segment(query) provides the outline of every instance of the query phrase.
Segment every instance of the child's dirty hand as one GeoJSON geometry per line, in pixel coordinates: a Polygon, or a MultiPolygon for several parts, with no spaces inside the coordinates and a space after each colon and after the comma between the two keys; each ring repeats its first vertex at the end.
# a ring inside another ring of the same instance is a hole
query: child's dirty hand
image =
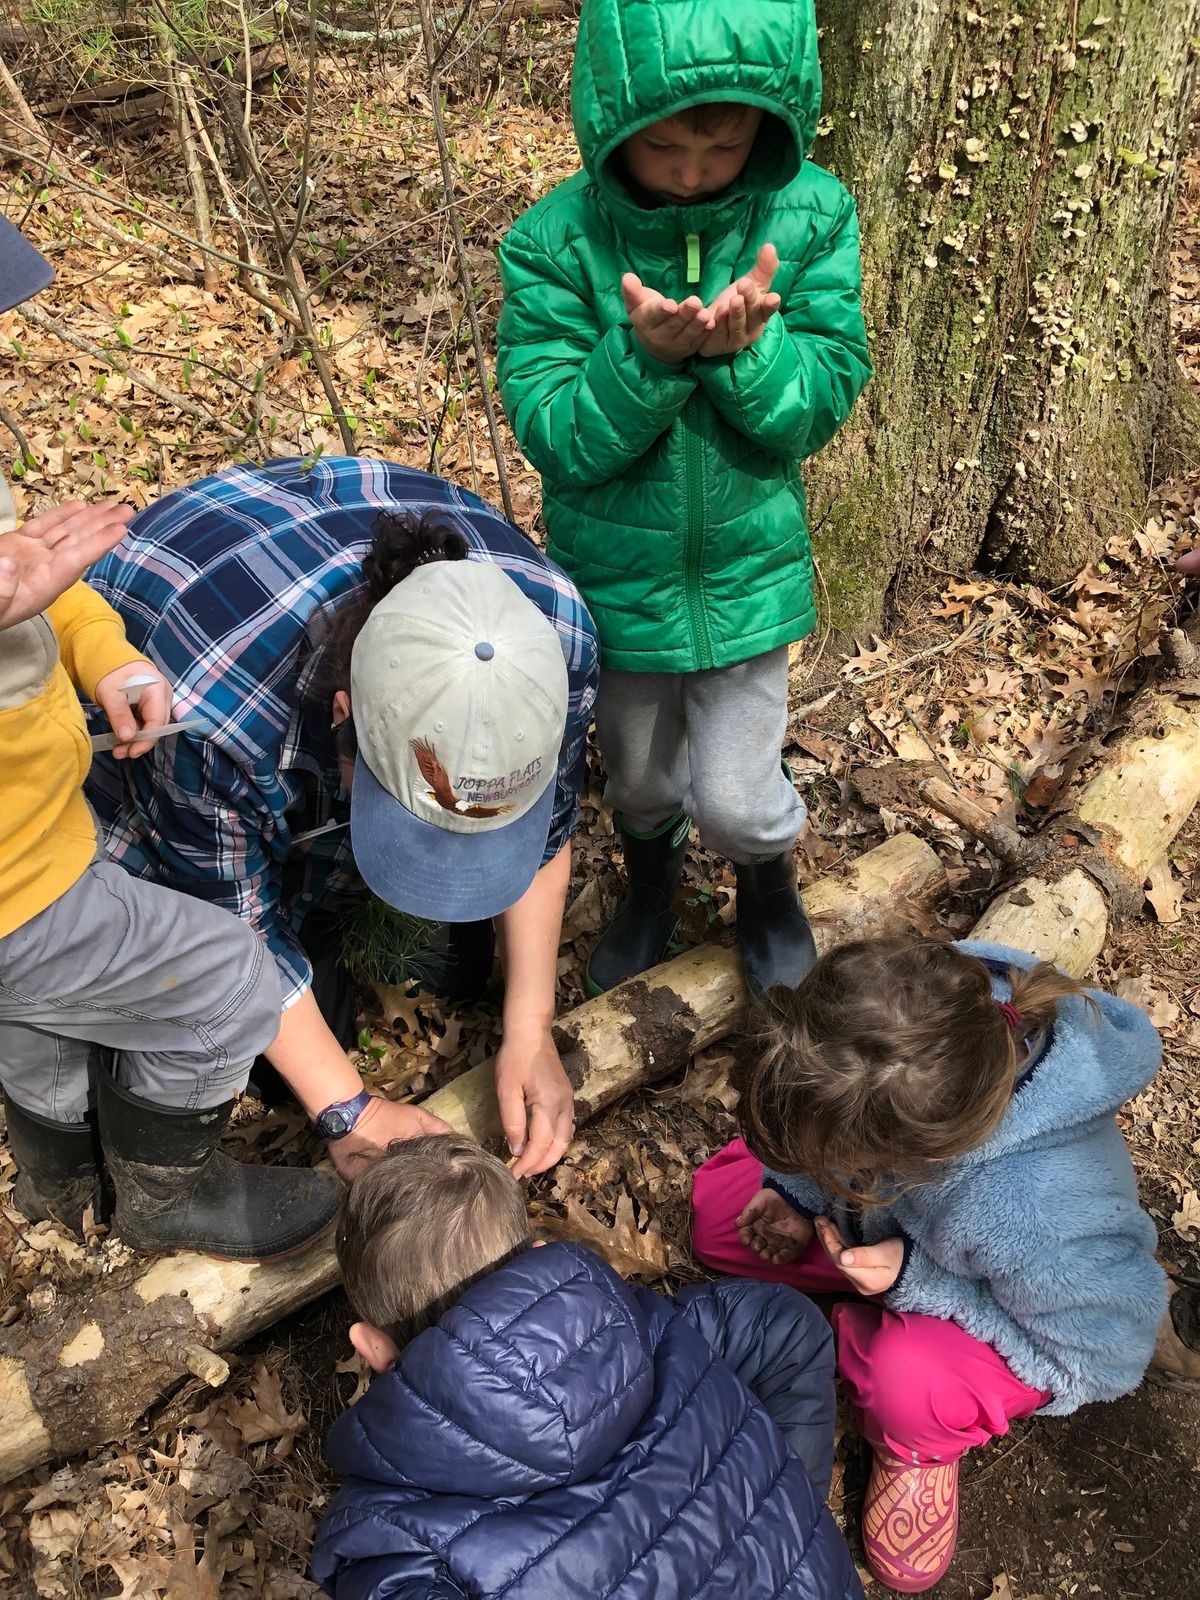
{"type": "Polygon", "coordinates": [[[691,297],[680,304],[645,286],[635,274],[629,273],[622,278],[622,291],[626,310],[636,338],[649,355],[665,364],[677,365],[696,354],[715,326],[715,318],[698,297],[691,297]]]}
{"type": "Polygon", "coordinates": [[[752,345],[758,341],[771,317],[780,310],[781,297],[772,291],[772,284],[779,267],[778,255],[773,245],[767,244],[760,251],[754,268],[719,295],[709,308],[715,320],[714,330],[701,347],[700,354],[707,357],[733,354],[752,345]]]}
{"type": "Polygon", "coordinates": [[[793,1209],[783,1197],[774,1190],[763,1188],[750,1201],[735,1222],[740,1242],[771,1264],[784,1264],[797,1260],[813,1239],[814,1227],[810,1220],[793,1209]]]}
{"type": "Polygon", "coordinates": [[[836,1226],[828,1218],[818,1217],[816,1221],[817,1235],[830,1260],[843,1274],[854,1288],[864,1295],[879,1295],[891,1289],[899,1277],[904,1260],[904,1240],[898,1237],[882,1241],[874,1245],[847,1246],[836,1226]]]}

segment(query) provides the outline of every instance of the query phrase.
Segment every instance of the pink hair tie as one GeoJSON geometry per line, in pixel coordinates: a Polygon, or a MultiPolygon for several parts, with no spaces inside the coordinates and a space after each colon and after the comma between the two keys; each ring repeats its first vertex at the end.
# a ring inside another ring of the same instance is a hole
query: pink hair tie
{"type": "Polygon", "coordinates": [[[1015,1030],[1022,1026],[1023,1018],[1021,1012],[1010,1002],[999,1002],[999,1007],[1009,1028],[1015,1030]]]}

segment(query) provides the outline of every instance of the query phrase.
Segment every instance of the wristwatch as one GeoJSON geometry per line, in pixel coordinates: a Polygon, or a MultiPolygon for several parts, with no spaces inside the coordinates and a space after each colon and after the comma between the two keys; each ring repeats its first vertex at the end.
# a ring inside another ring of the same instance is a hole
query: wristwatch
{"type": "Polygon", "coordinates": [[[328,1105],[313,1121],[313,1126],[320,1137],[330,1141],[335,1141],[346,1136],[353,1130],[372,1098],[371,1094],[365,1089],[350,1099],[328,1105]]]}

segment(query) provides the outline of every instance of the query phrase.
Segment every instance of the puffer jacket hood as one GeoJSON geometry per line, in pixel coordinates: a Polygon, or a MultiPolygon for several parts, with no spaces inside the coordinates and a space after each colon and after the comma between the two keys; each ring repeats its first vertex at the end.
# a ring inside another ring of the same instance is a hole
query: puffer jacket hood
{"type": "Polygon", "coordinates": [[[733,189],[708,205],[662,208],[676,215],[685,210],[691,227],[707,227],[752,195],[778,192],[794,180],[816,136],[822,89],[816,18],[811,0],[632,0],[588,0],[581,17],[572,82],[572,110],[575,132],[585,168],[612,208],[627,213],[637,209],[612,158],[620,144],[639,129],[698,104],[717,102],[752,104],[768,113],[754,151],[733,189]]]}
{"type": "Polygon", "coordinates": [[[379,1481],[442,1494],[521,1495],[580,1481],[615,1454],[635,1429],[652,1397],[654,1362],[646,1320],[631,1291],[615,1275],[594,1271],[595,1258],[570,1246],[552,1245],[530,1252],[487,1281],[487,1296],[470,1295],[408,1345],[396,1367],[373,1383],[360,1402],[334,1424],[327,1447],[329,1461],[338,1472],[355,1472],[368,1454],[379,1481]],[[534,1321],[525,1316],[532,1298],[552,1296],[551,1313],[534,1321]],[[520,1341],[505,1337],[506,1328],[522,1318],[520,1341]]]}
{"type": "MultiPolygon", "coordinates": [[[[647,1290],[626,1285],[595,1254],[572,1243],[527,1250],[473,1286],[435,1328],[422,1333],[333,1427],[326,1448],[333,1467],[349,1475],[315,1536],[312,1573],[335,1600],[560,1600],[587,1594],[614,1600],[707,1600],[862,1600],[853,1561],[819,1494],[767,1409],[716,1352],[718,1346],[790,1352],[805,1337],[792,1292],[767,1284],[705,1285],[677,1308],[647,1290]]],[[[832,1348],[823,1380],[832,1399],[832,1348]]]]}
{"type": "Polygon", "coordinates": [[[597,624],[606,668],[619,671],[687,673],[730,666],[803,638],[818,621],[801,464],[837,433],[869,375],[855,206],[840,182],[807,158],[819,117],[821,81],[813,0],[583,0],[573,84],[573,115],[584,166],[515,222],[499,251],[505,303],[498,327],[498,380],[514,434],[541,476],[548,552],[576,581],[597,624]],[[654,204],[627,182],[617,148],[633,131],[687,107],[709,101],[753,103],[767,112],[746,165],[728,189],[691,205],[654,204]],[[667,297],[712,302],[753,267],[767,244],[780,258],[772,285],[781,305],[753,344],[737,352],[698,354],[677,364],[658,362],[635,336],[621,289],[626,272],[667,297]]]}

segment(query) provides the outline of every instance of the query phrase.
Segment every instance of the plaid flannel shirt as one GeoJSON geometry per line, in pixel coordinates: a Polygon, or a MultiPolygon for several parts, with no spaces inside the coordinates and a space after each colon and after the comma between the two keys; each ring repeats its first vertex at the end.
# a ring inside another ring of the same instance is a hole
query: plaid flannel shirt
{"type": "MultiPolygon", "coordinates": [[[[598,680],[598,646],[592,620],[572,583],[524,534],[475,496],[437,477],[377,459],[334,458],[237,467],[169,495],[136,516],[122,545],[95,566],[89,580],[122,616],[132,646],[153,661],[172,685],[177,719],[197,722],[203,731],[165,739],[136,763],[97,757],[87,784],[105,850],[128,870],[226,907],[255,926],[275,955],[288,1005],[311,984],[311,967],[296,934],[310,909],[332,910],[362,890],[349,846],[349,802],[334,749],[329,708],[310,693],[330,617],[362,585],[361,567],[378,511],[437,511],[459,528],[470,543],[469,559],[496,561],[556,627],[569,671],[569,704],[545,862],[556,856],[576,826],[586,767],[586,740],[598,680]],[[299,836],[328,825],[330,831],[304,841],[299,836]]],[[[96,712],[93,732],[107,727],[96,712]]]]}

